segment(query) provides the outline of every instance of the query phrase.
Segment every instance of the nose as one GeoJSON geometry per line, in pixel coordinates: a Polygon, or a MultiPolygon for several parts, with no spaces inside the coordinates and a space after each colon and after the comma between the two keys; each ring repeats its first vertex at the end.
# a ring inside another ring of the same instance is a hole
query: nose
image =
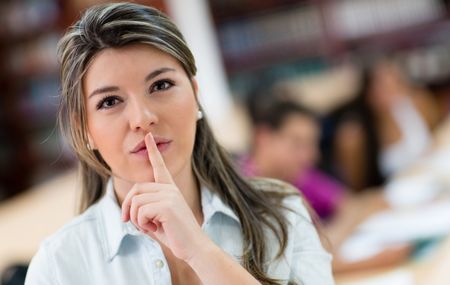
{"type": "Polygon", "coordinates": [[[130,99],[130,102],[127,107],[128,109],[128,113],[130,129],[134,131],[144,130],[145,132],[149,131],[150,127],[158,122],[158,117],[145,100],[135,99],[130,99]]]}

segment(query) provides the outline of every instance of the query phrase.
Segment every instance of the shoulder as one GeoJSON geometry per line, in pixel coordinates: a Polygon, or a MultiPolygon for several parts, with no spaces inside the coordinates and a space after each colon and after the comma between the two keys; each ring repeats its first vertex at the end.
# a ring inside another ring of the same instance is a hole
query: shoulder
{"type": "Polygon", "coordinates": [[[64,262],[69,262],[71,258],[76,258],[84,256],[85,253],[101,250],[103,253],[103,247],[97,247],[101,244],[99,218],[97,214],[97,206],[93,204],[90,208],[80,215],[74,218],[53,234],[45,239],[41,244],[38,252],[59,263],[64,262]]]}
{"type": "Polygon", "coordinates": [[[276,237],[270,234],[270,248],[272,262],[269,269],[274,278],[286,279],[288,275],[290,280],[300,284],[333,284],[331,269],[331,256],[323,247],[319,233],[315,223],[316,219],[311,217],[312,211],[297,189],[290,184],[275,179],[259,178],[249,180],[250,184],[258,190],[263,191],[265,195],[269,194],[270,197],[275,197],[275,203],[279,205],[288,224],[287,231],[288,238],[287,245],[283,253],[283,258],[277,260],[276,255],[279,249],[276,245],[276,237]]]}
{"type": "Polygon", "coordinates": [[[96,214],[96,206],[98,205],[93,205],[83,213],[75,217],[56,232],[44,240],[41,245],[49,249],[57,249],[58,247],[65,246],[72,244],[78,240],[86,239],[92,236],[97,234],[97,226],[96,226],[98,218],[96,214]]]}
{"type": "Polygon", "coordinates": [[[288,195],[293,194],[297,194],[300,192],[293,185],[277,179],[261,177],[255,177],[251,178],[248,178],[248,180],[249,184],[257,190],[263,191],[269,193],[273,193],[286,194],[288,195]]]}
{"type": "Polygon", "coordinates": [[[287,215],[290,219],[290,223],[292,218],[306,220],[311,222],[310,208],[306,201],[298,189],[294,186],[281,180],[269,178],[259,178],[252,178],[248,180],[251,186],[257,190],[261,191],[272,200],[275,205],[280,205],[287,210],[287,215]]]}
{"type": "Polygon", "coordinates": [[[77,261],[83,260],[85,253],[89,252],[94,249],[90,245],[97,243],[99,236],[97,232],[98,231],[95,205],[82,214],[74,218],[55,233],[44,240],[41,244],[37,252],[31,261],[27,274],[25,285],[38,284],[59,284],[58,272],[57,268],[70,268],[75,269],[83,264],[77,261]]]}
{"type": "Polygon", "coordinates": [[[345,190],[345,186],[336,179],[330,175],[318,169],[311,169],[305,175],[302,183],[299,183],[299,188],[303,190],[307,188],[313,191],[325,193],[333,197],[340,197],[345,190]]]}

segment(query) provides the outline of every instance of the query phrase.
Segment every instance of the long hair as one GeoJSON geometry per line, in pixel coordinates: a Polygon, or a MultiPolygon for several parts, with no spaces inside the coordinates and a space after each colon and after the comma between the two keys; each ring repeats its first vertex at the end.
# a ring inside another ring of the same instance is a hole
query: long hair
{"type": "MultiPolygon", "coordinates": [[[[58,52],[61,68],[62,93],[58,118],[62,132],[66,135],[80,162],[82,181],[81,212],[96,202],[104,195],[106,181],[111,173],[110,169],[99,153],[88,148],[85,102],[82,92],[82,79],[91,61],[99,51],[109,48],[118,48],[131,44],[147,44],[172,56],[180,62],[190,79],[196,74],[195,60],[183,37],[175,25],[163,14],[154,8],[128,3],[115,3],[94,6],[85,11],[81,19],[72,26],[61,40],[58,47],[58,52]]],[[[264,229],[270,229],[280,242],[277,258],[282,255],[287,245],[287,222],[282,212],[284,210],[281,201],[287,195],[279,189],[288,187],[281,184],[265,182],[266,188],[272,188],[267,191],[261,191],[261,184],[249,182],[242,178],[235,169],[227,154],[216,141],[206,119],[197,120],[196,134],[191,164],[195,175],[199,182],[217,194],[239,217],[242,229],[244,246],[243,265],[254,277],[264,284],[280,284],[267,276],[267,240],[264,229]]]]}
{"type": "MultiPolygon", "coordinates": [[[[380,144],[376,129],[376,121],[375,114],[368,102],[368,98],[367,98],[370,87],[371,88],[373,79],[369,68],[367,68],[362,71],[361,85],[358,90],[354,99],[349,102],[332,113],[330,117],[336,126],[346,122],[357,122],[362,126],[364,138],[366,142],[366,154],[364,168],[364,179],[362,185],[355,185],[357,191],[361,191],[369,187],[380,186],[385,182],[386,178],[382,173],[379,166],[380,144]]],[[[332,136],[336,136],[335,131],[332,136]]],[[[332,156],[337,155],[334,152],[332,156]]]]}

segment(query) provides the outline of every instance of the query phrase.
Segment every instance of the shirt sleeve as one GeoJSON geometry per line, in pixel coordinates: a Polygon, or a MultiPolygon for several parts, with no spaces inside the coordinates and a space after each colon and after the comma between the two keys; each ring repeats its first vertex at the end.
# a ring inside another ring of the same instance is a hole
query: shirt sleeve
{"type": "Polygon", "coordinates": [[[301,207],[295,207],[299,209],[295,214],[296,222],[293,231],[293,254],[290,280],[297,284],[308,285],[313,285],[317,284],[326,285],[334,284],[331,265],[332,257],[322,246],[317,230],[304,204],[301,201],[301,207]]]}
{"type": "Polygon", "coordinates": [[[47,247],[43,245],[40,248],[34,257],[33,257],[28,269],[25,282],[25,285],[56,285],[57,283],[54,275],[51,269],[55,267],[49,262],[51,262],[49,256],[47,247]]]}

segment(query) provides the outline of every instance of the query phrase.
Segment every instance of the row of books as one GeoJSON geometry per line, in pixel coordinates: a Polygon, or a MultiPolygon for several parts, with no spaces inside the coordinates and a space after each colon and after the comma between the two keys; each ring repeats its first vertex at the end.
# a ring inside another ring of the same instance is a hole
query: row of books
{"type": "Polygon", "coordinates": [[[445,16],[445,5],[439,0],[379,0],[375,1],[369,0],[347,0],[343,1],[334,1],[331,5],[330,14],[328,19],[329,25],[338,38],[344,39],[344,40],[370,36],[376,34],[390,32],[417,25],[437,20],[445,16]]]}
{"type": "Polygon", "coordinates": [[[220,43],[225,59],[235,60],[244,59],[255,54],[285,53],[294,48],[300,58],[303,52],[307,54],[312,50],[321,50],[322,46],[329,43],[328,36],[336,44],[373,35],[396,31],[441,19],[445,16],[446,9],[440,0],[379,0],[375,1],[369,0],[345,0],[343,1],[329,1],[322,5],[302,4],[286,9],[281,9],[274,11],[230,20],[219,25],[218,30],[220,43]]]}
{"type": "Polygon", "coordinates": [[[302,6],[298,8],[260,15],[253,17],[229,22],[220,26],[218,33],[223,53],[226,58],[241,57],[276,49],[282,50],[286,47],[303,45],[314,46],[320,39],[323,35],[323,27],[320,18],[320,12],[317,7],[309,6],[302,6]]]}

